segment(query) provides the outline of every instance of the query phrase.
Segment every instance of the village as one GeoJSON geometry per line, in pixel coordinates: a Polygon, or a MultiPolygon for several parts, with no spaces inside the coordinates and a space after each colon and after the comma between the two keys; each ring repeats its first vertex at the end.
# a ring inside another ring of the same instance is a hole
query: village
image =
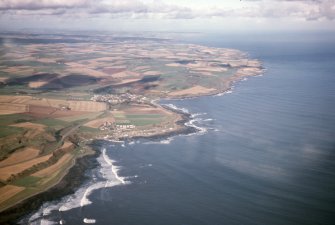
{"type": "Polygon", "coordinates": [[[94,95],[91,99],[92,101],[99,102],[105,102],[111,105],[116,105],[120,104],[133,102],[134,103],[142,104],[146,103],[146,104],[150,103],[150,100],[146,97],[132,94],[128,93],[124,93],[122,94],[117,94],[119,95],[114,94],[96,95],[94,95]]]}
{"type": "MultiPolygon", "coordinates": [[[[111,94],[99,95],[95,95],[89,100],[96,102],[102,102],[106,103],[109,107],[110,110],[116,110],[115,106],[123,104],[152,104],[148,98],[143,96],[136,95],[128,93],[125,93],[121,94],[111,94]]],[[[111,119],[113,120],[106,120],[100,125],[99,130],[102,131],[112,131],[117,132],[117,131],[121,132],[133,130],[137,127],[133,124],[131,124],[131,121],[127,120],[120,120],[116,123],[115,119],[111,119]]]]}

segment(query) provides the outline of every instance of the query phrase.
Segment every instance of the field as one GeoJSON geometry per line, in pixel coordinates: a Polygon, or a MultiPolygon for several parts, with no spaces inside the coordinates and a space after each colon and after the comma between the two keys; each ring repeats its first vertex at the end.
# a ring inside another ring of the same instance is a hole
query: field
{"type": "Polygon", "coordinates": [[[97,129],[97,128],[101,127],[104,123],[108,122],[109,123],[113,123],[115,122],[115,118],[112,116],[106,116],[106,117],[98,119],[92,120],[84,124],[84,126],[97,129]]]}
{"type": "Polygon", "coordinates": [[[3,137],[9,136],[15,134],[23,132],[23,129],[22,129],[15,127],[7,126],[3,126],[2,128],[1,126],[0,133],[0,138],[3,137]]]}
{"type": "Polygon", "coordinates": [[[39,157],[19,163],[9,166],[1,167],[0,170],[0,180],[5,181],[13,175],[15,175],[42,162],[44,162],[48,160],[52,155],[53,154],[50,154],[45,156],[39,157]]]}
{"type": "Polygon", "coordinates": [[[0,115],[12,114],[19,113],[23,113],[29,111],[28,106],[23,104],[9,103],[1,103],[0,106],[0,115]]]}
{"type": "Polygon", "coordinates": [[[151,125],[158,124],[165,120],[169,120],[169,116],[171,116],[171,113],[160,107],[154,108],[147,105],[140,105],[134,104],[128,106],[124,108],[121,108],[117,110],[111,111],[111,113],[115,119],[115,124],[122,125],[134,125],[138,127],[151,125]]]}
{"type": "Polygon", "coordinates": [[[162,120],[167,119],[165,116],[166,115],[156,114],[131,114],[124,112],[122,112],[123,116],[120,116],[116,117],[116,119],[115,123],[118,125],[123,125],[125,124],[130,125],[141,126],[152,125],[160,123],[162,120]]]}
{"type": "Polygon", "coordinates": [[[5,186],[0,188],[0,205],[3,201],[4,202],[9,199],[16,195],[18,193],[24,190],[25,189],[24,187],[20,187],[12,185],[7,185],[5,186]]]}
{"type": "MultiPolygon", "coordinates": [[[[233,76],[252,76],[262,73],[262,67],[258,60],[250,59],[242,52],[230,49],[214,48],[189,44],[177,44],[166,40],[161,42],[147,41],[132,43],[125,41],[111,44],[110,39],[101,37],[99,41],[90,46],[84,42],[80,42],[81,38],[72,37],[79,40],[77,44],[68,43],[64,45],[57,43],[46,43],[8,44],[11,51],[3,55],[3,61],[0,65],[0,71],[3,75],[0,80],[5,84],[1,89],[1,93],[15,94],[15,87],[20,87],[22,92],[31,93],[39,93],[39,98],[44,98],[51,89],[55,93],[76,93],[90,95],[104,86],[110,86],[109,92],[120,92],[129,91],[135,94],[151,95],[158,97],[173,97],[208,94],[204,91],[187,91],[198,86],[209,89],[213,88],[212,92],[222,92],[226,86],[221,84],[229,81],[233,76]],[[168,93],[185,90],[182,95],[168,93]],[[159,80],[149,80],[150,76],[157,76],[159,80]]],[[[94,110],[90,107],[72,105],[74,111],[94,110]]],[[[14,111],[24,111],[24,108],[16,108],[13,104],[14,111]]],[[[46,106],[57,107],[52,102],[46,106]]],[[[28,104],[21,101],[19,104],[28,104]]]]}
{"type": "MultiPolygon", "coordinates": [[[[12,204],[41,191],[58,181],[72,165],[76,155],[76,149],[73,143],[69,141],[65,141],[62,145],[54,150],[53,153],[49,153],[45,155],[41,155],[40,149],[29,147],[22,148],[15,151],[4,160],[0,161],[0,179],[2,183],[7,185],[0,188],[1,192],[0,210],[1,210],[12,204]]],[[[32,127],[33,125],[37,127],[45,127],[42,125],[38,125],[24,124],[25,127],[32,127]]]]}
{"type": "Polygon", "coordinates": [[[46,127],[43,125],[35,123],[25,122],[23,123],[19,123],[11,125],[11,126],[15,127],[24,128],[26,130],[27,130],[24,135],[24,137],[29,139],[31,140],[33,139],[42,133],[43,133],[46,127]]]}
{"type": "Polygon", "coordinates": [[[8,166],[13,165],[26,161],[36,158],[39,154],[39,150],[34,148],[26,147],[19,151],[17,151],[9,156],[8,158],[2,161],[0,161],[0,168],[8,166]]]}
{"type": "Polygon", "coordinates": [[[32,175],[32,176],[41,177],[51,177],[59,172],[61,168],[63,168],[65,164],[66,164],[72,160],[74,156],[69,153],[68,153],[66,154],[54,164],[45,169],[39,171],[33,174],[32,175]]]}
{"type": "Polygon", "coordinates": [[[178,91],[170,92],[169,95],[170,96],[174,97],[179,96],[195,96],[203,94],[208,94],[216,91],[216,89],[214,88],[206,88],[198,85],[187,89],[186,89],[178,91]]]}
{"type": "Polygon", "coordinates": [[[31,176],[28,176],[24,177],[20,179],[14,181],[13,184],[14,185],[21,187],[29,188],[30,187],[37,187],[39,182],[41,179],[39,177],[31,176]]]}
{"type": "Polygon", "coordinates": [[[73,116],[61,117],[57,119],[68,122],[73,122],[85,120],[89,120],[94,119],[103,113],[99,112],[89,112],[91,113],[87,113],[80,115],[73,116]]]}
{"type": "Polygon", "coordinates": [[[0,192],[0,211],[14,205],[18,202],[45,190],[56,184],[67,172],[78,156],[87,153],[79,147],[93,138],[108,137],[116,141],[125,138],[154,136],[176,131],[183,127],[176,122],[183,120],[183,116],[152,103],[160,98],[179,98],[213,94],[227,90],[231,82],[246,76],[254,76],[263,72],[259,60],[248,58],[246,54],[237,50],[214,48],[197,45],[179,44],[165,38],[159,41],[140,39],[135,42],[123,38],[115,39],[107,35],[94,38],[84,36],[40,35],[0,34],[5,44],[0,44],[0,176],[1,183],[0,192]],[[68,38],[74,41],[68,42],[68,38]]]}
{"type": "Polygon", "coordinates": [[[100,116],[106,109],[106,104],[98,102],[47,98],[36,98],[29,96],[6,96],[0,96],[0,138],[1,142],[0,147],[1,152],[0,169],[0,180],[5,186],[1,187],[1,191],[7,196],[1,196],[0,207],[0,211],[5,208],[12,205],[21,200],[37,193],[51,186],[60,179],[73,164],[76,157],[74,144],[65,139],[76,131],[74,123],[85,120],[91,120],[100,116]],[[8,109],[12,110],[9,114],[1,113],[8,109]],[[57,131],[62,138],[61,140],[57,140],[57,131]]]}
{"type": "Polygon", "coordinates": [[[106,110],[106,104],[104,103],[88,101],[68,101],[68,106],[71,110],[76,111],[93,112],[97,112],[106,110]]]}

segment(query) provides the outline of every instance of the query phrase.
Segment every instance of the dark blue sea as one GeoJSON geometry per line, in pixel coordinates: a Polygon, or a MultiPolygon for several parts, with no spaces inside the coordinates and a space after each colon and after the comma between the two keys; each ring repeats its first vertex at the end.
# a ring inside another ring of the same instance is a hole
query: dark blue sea
{"type": "Polygon", "coordinates": [[[333,34],[322,33],[318,34],[302,33],[300,34],[282,34],[239,36],[214,34],[191,37],[182,41],[218,47],[236,48],[249,53],[250,57],[260,59],[266,69],[263,76],[249,78],[234,84],[232,92],[223,95],[205,97],[176,101],[163,101],[162,104],[172,104],[178,107],[187,109],[193,116],[193,124],[203,129],[197,134],[158,140],[140,140],[123,143],[105,143],[102,147],[102,153],[98,160],[102,166],[87,173],[92,177],[74,195],[65,197],[59,201],[47,203],[29,219],[36,224],[81,224],[88,223],[118,225],[328,225],[335,224],[335,39],[333,34]]]}

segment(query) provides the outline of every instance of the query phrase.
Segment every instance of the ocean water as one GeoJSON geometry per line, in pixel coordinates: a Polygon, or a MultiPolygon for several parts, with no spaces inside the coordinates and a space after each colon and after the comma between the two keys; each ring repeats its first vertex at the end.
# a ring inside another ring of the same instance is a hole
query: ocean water
{"type": "Polygon", "coordinates": [[[280,38],[256,36],[245,39],[228,36],[212,35],[190,38],[186,41],[212,46],[236,48],[249,52],[250,56],[260,59],[266,69],[263,76],[249,78],[235,84],[231,92],[222,95],[175,101],[162,101],[162,104],[172,104],[180,108],[184,108],[193,114],[193,124],[203,129],[195,135],[179,136],[162,140],[140,140],[123,143],[106,143],[101,147],[102,153],[98,160],[102,166],[88,173],[93,178],[83,185],[74,195],[65,197],[59,201],[44,204],[42,208],[28,218],[32,224],[82,224],[87,223],[121,225],[243,225],[266,225],[335,224],[335,38],[325,34],[315,35],[298,34],[284,36],[280,38]]]}

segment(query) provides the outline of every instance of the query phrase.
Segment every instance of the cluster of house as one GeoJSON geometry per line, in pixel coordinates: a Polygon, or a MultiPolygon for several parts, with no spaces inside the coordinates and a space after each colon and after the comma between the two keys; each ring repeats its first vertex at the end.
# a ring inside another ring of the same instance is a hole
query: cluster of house
{"type": "Polygon", "coordinates": [[[135,125],[129,124],[114,124],[114,123],[109,121],[105,121],[100,127],[99,129],[103,131],[106,130],[127,130],[134,129],[135,127],[135,125]]]}
{"type": "Polygon", "coordinates": [[[109,130],[114,129],[114,124],[113,123],[109,121],[106,121],[98,128],[103,131],[104,130],[109,130]]]}
{"type": "Polygon", "coordinates": [[[135,127],[135,125],[130,124],[128,125],[116,125],[115,127],[118,129],[134,129],[135,127]]]}
{"type": "Polygon", "coordinates": [[[80,101],[85,100],[81,97],[71,96],[68,96],[67,99],[68,102],[70,100],[75,101],[80,101]]]}
{"type": "Polygon", "coordinates": [[[107,102],[113,105],[130,102],[144,103],[148,101],[149,100],[145,97],[131,94],[127,93],[123,93],[125,94],[115,95],[111,94],[101,95],[94,95],[91,99],[92,101],[101,102],[107,102]]]}

